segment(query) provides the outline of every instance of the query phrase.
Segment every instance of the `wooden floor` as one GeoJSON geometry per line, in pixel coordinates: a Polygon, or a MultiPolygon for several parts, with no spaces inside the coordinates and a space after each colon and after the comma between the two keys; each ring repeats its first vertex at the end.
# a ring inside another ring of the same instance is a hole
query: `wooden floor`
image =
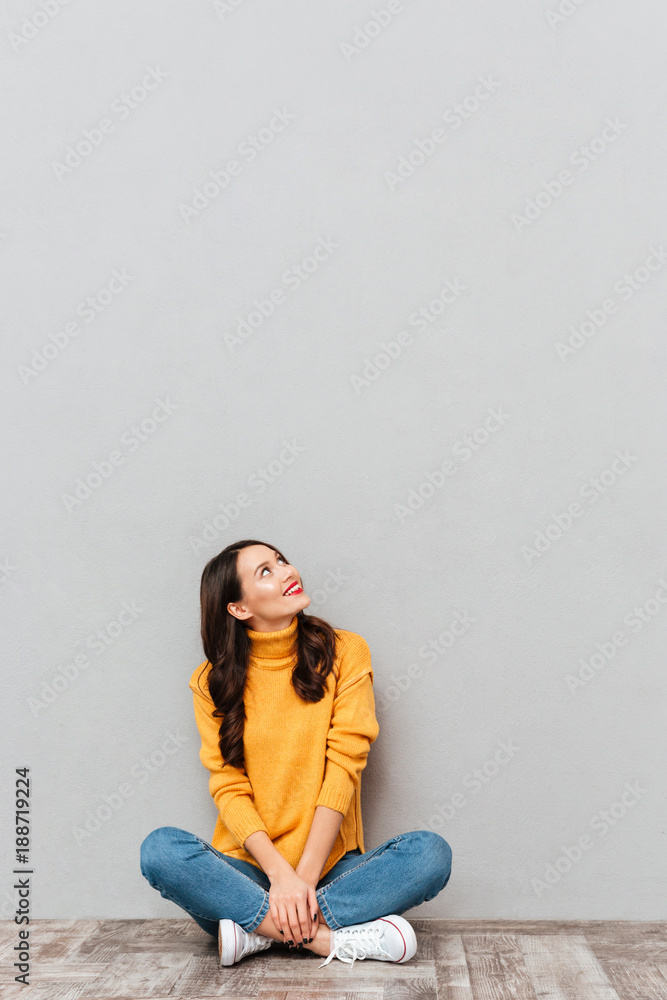
{"type": "Polygon", "coordinates": [[[246,957],[233,967],[220,967],[216,944],[191,918],[138,920],[35,920],[30,923],[31,981],[29,988],[13,982],[17,926],[11,921],[0,921],[0,995],[3,1000],[129,1000],[228,997],[240,1000],[506,1000],[667,1000],[667,922],[606,922],[498,921],[410,919],[419,940],[417,954],[403,966],[375,960],[356,960],[354,968],[334,958],[324,969],[316,968],[322,959],[309,952],[294,953],[279,945],[246,957]]]}

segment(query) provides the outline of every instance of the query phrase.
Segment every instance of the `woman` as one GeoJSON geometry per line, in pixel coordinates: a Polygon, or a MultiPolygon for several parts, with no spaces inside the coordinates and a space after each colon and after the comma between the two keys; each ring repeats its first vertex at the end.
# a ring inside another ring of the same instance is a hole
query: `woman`
{"type": "Polygon", "coordinates": [[[357,957],[405,963],[417,952],[415,932],[400,913],[438,895],[450,878],[452,852],[447,842],[435,832],[422,830],[401,834],[366,852],[364,845],[360,794],[361,776],[371,744],[378,736],[369,646],[360,635],[334,628],[321,618],[303,615],[310,602],[297,571],[273,545],[245,539],[224,549],[205,566],[201,582],[201,632],[206,661],[198,666],[189,680],[201,742],[200,760],[210,773],[209,789],[219,813],[211,843],[176,827],[158,827],[141,844],[141,872],[152,886],[191,915],[206,932],[217,938],[221,964],[230,965],[279,941],[326,957],[324,966],[334,958],[353,964],[357,957]]]}

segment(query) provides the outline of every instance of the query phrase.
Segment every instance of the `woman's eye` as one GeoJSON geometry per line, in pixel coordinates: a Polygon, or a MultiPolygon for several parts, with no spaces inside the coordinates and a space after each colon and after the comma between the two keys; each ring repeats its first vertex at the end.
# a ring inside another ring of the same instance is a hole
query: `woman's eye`
{"type": "MultiPolygon", "coordinates": [[[[286,561],[282,556],[278,556],[276,560],[281,562],[286,563],[286,561]]],[[[261,575],[263,575],[264,571],[270,571],[268,567],[263,567],[261,575]]]]}

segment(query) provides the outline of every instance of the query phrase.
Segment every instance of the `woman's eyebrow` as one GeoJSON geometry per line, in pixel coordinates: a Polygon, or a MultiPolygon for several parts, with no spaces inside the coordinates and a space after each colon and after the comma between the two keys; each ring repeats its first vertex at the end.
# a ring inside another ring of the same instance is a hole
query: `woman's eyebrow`
{"type": "MultiPolygon", "coordinates": [[[[254,570],[254,575],[257,575],[256,574],[260,569],[269,564],[269,560],[265,560],[263,563],[257,566],[255,572],[254,570]]],[[[284,558],[280,553],[276,553],[276,558],[284,558]]]]}

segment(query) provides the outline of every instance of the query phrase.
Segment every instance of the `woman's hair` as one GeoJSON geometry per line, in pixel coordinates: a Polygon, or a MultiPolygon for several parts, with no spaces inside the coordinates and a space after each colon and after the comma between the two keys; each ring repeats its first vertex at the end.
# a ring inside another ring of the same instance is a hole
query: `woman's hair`
{"type": "MultiPolygon", "coordinates": [[[[282,552],[268,543],[246,539],[228,546],[206,564],[202,574],[200,590],[201,614],[201,634],[205,655],[211,666],[208,677],[209,693],[216,707],[213,715],[222,719],[219,731],[219,746],[224,764],[245,769],[243,739],[245,718],[244,693],[246,676],[252,641],[243,622],[228,612],[227,604],[243,601],[242,588],[237,569],[237,558],[240,550],[250,545],[265,545],[282,557],[282,552]]],[[[298,620],[296,640],[297,663],[292,672],[291,682],[296,692],[304,701],[317,702],[325,695],[327,677],[332,670],[335,657],[336,633],[331,625],[319,617],[305,616],[301,609],[295,614],[298,620]]]]}

